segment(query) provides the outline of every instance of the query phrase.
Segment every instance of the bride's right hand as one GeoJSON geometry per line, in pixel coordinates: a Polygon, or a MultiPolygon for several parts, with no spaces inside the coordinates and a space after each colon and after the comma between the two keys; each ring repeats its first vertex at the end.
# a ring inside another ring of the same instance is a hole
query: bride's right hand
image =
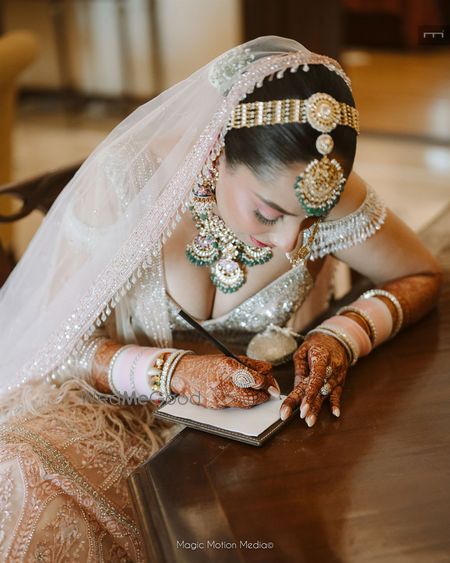
{"type": "Polygon", "coordinates": [[[234,359],[221,354],[214,355],[187,355],[182,358],[175,369],[171,382],[171,390],[179,395],[189,397],[193,403],[209,408],[219,409],[229,407],[250,408],[258,404],[268,401],[271,395],[279,397],[280,388],[272,372],[272,365],[264,361],[254,360],[245,356],[239,356],[240,360],[245,364],[246,368],[234,359]],[[235,385],[232,378],[234,373],[241,369],[247,369],[255,379],[255,385],[248,388],[240,388],[235,385]]]}

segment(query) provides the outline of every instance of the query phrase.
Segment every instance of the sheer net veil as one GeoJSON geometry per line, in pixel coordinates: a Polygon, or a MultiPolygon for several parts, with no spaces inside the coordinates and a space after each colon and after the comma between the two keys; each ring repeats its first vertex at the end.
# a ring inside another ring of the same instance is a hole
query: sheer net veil
{"type": "MultiPolygon", "coordinates": [[[[253,40],[227,52],[179,83],[137,109],[116,127],[86,160],[58,198],[0,293],[0,392],[19,386],[25,381],[47,375],[75,351],[92,332],[112,314],[122,318],[127,315],[126,298],[138,278],[153,268],[162,246],[170,235],[181,215],[188,207],[191,190],[196,178],[223,140],[231,110],[267,76],[308,64],[323,64],[339,74],[349,85],[349,81],[336,61],[313,53],[293,40],[270,36],[253,40]]],[[[152,337],[157,346],[170,344],[171,336],[164,296],[154,293],[148,297],[155,320],[152,337]]]]}

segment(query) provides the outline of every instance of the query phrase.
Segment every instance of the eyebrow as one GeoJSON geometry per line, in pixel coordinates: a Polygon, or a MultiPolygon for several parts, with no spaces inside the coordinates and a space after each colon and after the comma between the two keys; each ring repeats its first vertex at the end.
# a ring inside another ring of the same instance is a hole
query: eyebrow
{"type": "Polygon", "coordinates": [[[289,216],[297,216],[297,214],[292,213],[288,212],[273,202],[264,198],[257,194],[255,194],[260,200],[273,209],[279,211],[279,212],[289,216]]]}

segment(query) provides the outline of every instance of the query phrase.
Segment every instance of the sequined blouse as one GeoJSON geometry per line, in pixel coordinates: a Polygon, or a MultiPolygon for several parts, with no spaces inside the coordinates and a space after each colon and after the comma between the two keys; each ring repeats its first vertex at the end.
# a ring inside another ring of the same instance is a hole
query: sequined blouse
{"type": "MultiPolygon", "coordinates": [[[[305,266],[300,265],[294,269],[289,270],[227,313],[219,317],[201,321],[202,326],[210,332],[227,332],[227,336],[233,333],[251,332],[261,332],[270,323],[280,326],[284,326],[295,311],[300,307],[313,285],[313,279],[305,266]]],[[[192,330],[189,324],[176,314],[181,307],[167,294],[170,324],[172,331],[181,331],[192,330]]]]}

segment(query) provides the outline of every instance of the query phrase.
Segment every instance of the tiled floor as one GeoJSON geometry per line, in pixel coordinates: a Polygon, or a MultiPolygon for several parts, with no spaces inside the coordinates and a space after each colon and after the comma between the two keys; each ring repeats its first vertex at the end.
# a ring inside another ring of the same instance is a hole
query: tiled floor
{"type": "MultiPolygon", "coordinates": [[[[348,51],[342,59],[353,82],[353,90],[361,114],[362,134],[359,139],[355,168],[384,198],[392,209],[416,230],[430,222],[450,201],[450,72],[450,51],[439,50],[414,54],[348,51]]],[[[95,147],[122,117],[104,114],[101,104],[90,106],[90,110],[77,116],[69,116],[61,111],[48,110],[41,112],[30,106],[21,109],[15,135],[15,158],[14,175],[17,180],[81,160],[95,147]]],[[[18,224],[15,230],[16,249],[21,254],[40,221],[39,213],[18,224]]]]}

